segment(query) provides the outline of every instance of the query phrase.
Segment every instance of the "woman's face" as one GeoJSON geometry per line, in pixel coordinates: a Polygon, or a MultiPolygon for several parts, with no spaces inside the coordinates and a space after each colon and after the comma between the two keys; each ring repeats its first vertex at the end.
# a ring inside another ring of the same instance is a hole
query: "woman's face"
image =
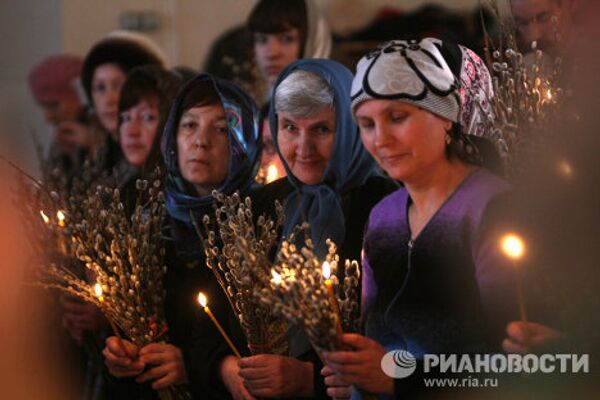
{"type": "Polygon", "coordinates": [[[282,112],[278,113],[278,128],[277,139],[282,156],[296,178],[305,184],[312,185],[320,183],[332,153],[334,144],[336,128],[334,108],[327,107],[313,116],[305,118],[298,118],[282,112]]]}
{"type": "Polygon", "coordinates": [[[100,122],[106,130],[113,134],[116,134],[118,123],[118,105],[121,87],[125,80],[126,76],[122,69],[118,65],[113,63],[101,65],[95,69],[91,88],[93,105],[100,122]]]}
{"type": "Polygon", "coordinates": [[[450,121],[437,116],[414,105],[394,100],[383,100],[378,99],[365,101],[357,107],[355,115],[363,143],[384,170],[394,179],[406,182],[411,182],[422,177],[448,162],[446,155],[445,135],[452,125],[450,121]]]}
{"type": "Polygon", "coordinates": [[[267,80],[270,87],[274,85],[280,72],[288,65],[298,59],[300,55],[301,44],[300,33],[296,27],[281,33],[254,33],[254,51],[257,64],[260,71],[267,80]]]}
{"type": "Polygon", "coordinates": [[[142,166],[150,154],[156,136],[160,117],[158,103],[158,99],[155,95],[148,98],[143,99],[134,106],[125,111],[120,114],[121,123],[119,128],[120,134],[120,144],[123,152],[128,162],[136,166],[142,166]]]}
{"type": "Polygon", "coordinates": [[[199,195],[203,196],[209,194],[223,182],[228,172],[229,156],[229,147],[228,130],[226,116],[222,104],[190,108],[184,112],[179,123],[177,135],[178,161],[179,168],[184,179],[191,183],[196,189],[199,195]]]}

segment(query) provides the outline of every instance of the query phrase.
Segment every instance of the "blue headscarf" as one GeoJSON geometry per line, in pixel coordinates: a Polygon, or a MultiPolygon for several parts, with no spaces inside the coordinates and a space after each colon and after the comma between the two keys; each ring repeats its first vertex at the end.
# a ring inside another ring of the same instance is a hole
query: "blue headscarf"
{"type": "MultiPolygon", "coordinates": [[[[225,179],[217,190],[228,195],[239,190],[243,195],[254,183],[254,179],[259,167],[260,161],[261,140],[258,128],[258,112],[255,103],[243,90],[233,83],[218,79],[209,74],[200,74],[186,83],[180,90],[172,105],[162,136],[161,149],[164,159],[167,172],[167,177],[165,185],[166,203],[166,209],[170,217],[190,228],[194,228],[190,213],[194,215],[194,221],[200,221],[204,215],[213,213],[213,195],[199,196],[192,190],[191,185],[183,178],[179,169],[177,150],[177,135],[178,127],[186,97],[203,83],[210,82],[219,96],[225,112],[227,120],[229,145],[229,161],[228,172],[225,179]]],[[[193,240],[198,244],[198,237],[193,240]]]]}
{"type": "Polygon", "coordinates": [[[357,126],[353,119],[350,107],[351,102],[350,94],[353,75],[347,68],[337,62],[325,59],[307,59],[294,62],[282,71],[274,87],[270,109],[270,125],[274,143],[287,173],[287,178],[296,189],[296,193],[290,194],[285,201],[285,219],[283,234],[288,237],[295,226],[303,222],[304,215],[311,226],[311,237],[318,255],[322,257],[326,252],[326,239],[331,238],[340,247],[346,236],[345,218],[341,206],[341,194],[349,190],[363,185],[369,177],[380,174],[380,169],[362,144],[357,126]],[[310,185],[304,184],[293,175],[289,166],[282,157],[277,138],[278,118],[276,113],[275,92],[283,80],[293,72],[302,70],[311,72],[322,78],[334,91],[334,103],[336,119],[336,128],[334,148],[320,184],[310,185]]]}

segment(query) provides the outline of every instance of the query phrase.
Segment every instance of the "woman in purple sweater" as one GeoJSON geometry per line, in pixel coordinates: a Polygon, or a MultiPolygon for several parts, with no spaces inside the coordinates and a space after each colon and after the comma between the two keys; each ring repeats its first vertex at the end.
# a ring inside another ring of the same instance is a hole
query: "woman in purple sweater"
{"type": "Polygon", "coordinates": [[[432,39],[417,41],[394,41],[386,43],[360,60],[352,88],[352,110],[358,124],[364,145],[390,176],[404,183],[404,187],[381,200],[371,212],[364,237],[363,282],[363,308],[366,336],[346,334],[343,340],[353,351],[324,354],[327,366],[324,371],[330,394],[334,397],[349,396],[348,383],[379,396],[409,396],[423,385],[420,363],[426,353],[441,354],[489,353],[499,348],[506,323],[514,314],[512,269],[506,265],[499,251],[498,240],[487,221],[486,212],[493,201],[508,190],[508,183],[481,166],[482,160],[477,145],[459,124],[461,105],[459,94],[460,83],[448,63],[452,54],[460,54],[460,47],[432,39]],[[382,371],[381,361],[386,352],[395,349],[407,350],[417,361],[417,370],[411,377],[395,380],[382,371]]]}

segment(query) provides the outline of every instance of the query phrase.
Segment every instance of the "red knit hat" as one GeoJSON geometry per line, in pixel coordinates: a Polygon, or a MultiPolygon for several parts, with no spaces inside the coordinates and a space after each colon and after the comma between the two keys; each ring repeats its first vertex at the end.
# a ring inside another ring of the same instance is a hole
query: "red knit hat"
{"type": "Polygon", "coordinates": [[[30,72],[28,78],[30,89],[37,102],[42,103],[48,103],[60,101],[71,96],[79,96],[75,82],[80,76],[83,63],[83,59],[78,56],[67,54],[57,54],[48,57],[34,67],[30,72]]]}

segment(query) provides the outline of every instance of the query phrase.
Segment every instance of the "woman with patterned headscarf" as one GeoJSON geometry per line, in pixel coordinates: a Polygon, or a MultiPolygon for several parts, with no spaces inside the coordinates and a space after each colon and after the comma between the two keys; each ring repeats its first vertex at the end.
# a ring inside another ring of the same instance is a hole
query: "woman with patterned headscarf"
{"type": "Polygon", "coordinates": [[[393,178],[402,181],[404,187],[383,199],[371,212],[365,233],[363,267],[362,307],[366,326],[366,335],[345,334],[343,340],[353,351],[324,354],[330,394],[335,397],[349,396],[348,383],[384,398],[412,394],[423,388],[422,361],[425,353],[446,354],[488,353],[499,349],[505,325],[515,313],[512,275],[500,252],[498,239],[488,231],[487,211],[491,203],[509,189],[508,183],[481,167],[481,155],[468,132],[459,123],[460,114],[459,81],[444,56],[452,46],[434,39],[391,41],[360,59],[352,87],[352,111],[359,127],[363,143],[379,164],[393,178]],[[405,350],[418,369],[410,378],[394,380],[382,370],[382,358],[391,349],[405,350]]]}

